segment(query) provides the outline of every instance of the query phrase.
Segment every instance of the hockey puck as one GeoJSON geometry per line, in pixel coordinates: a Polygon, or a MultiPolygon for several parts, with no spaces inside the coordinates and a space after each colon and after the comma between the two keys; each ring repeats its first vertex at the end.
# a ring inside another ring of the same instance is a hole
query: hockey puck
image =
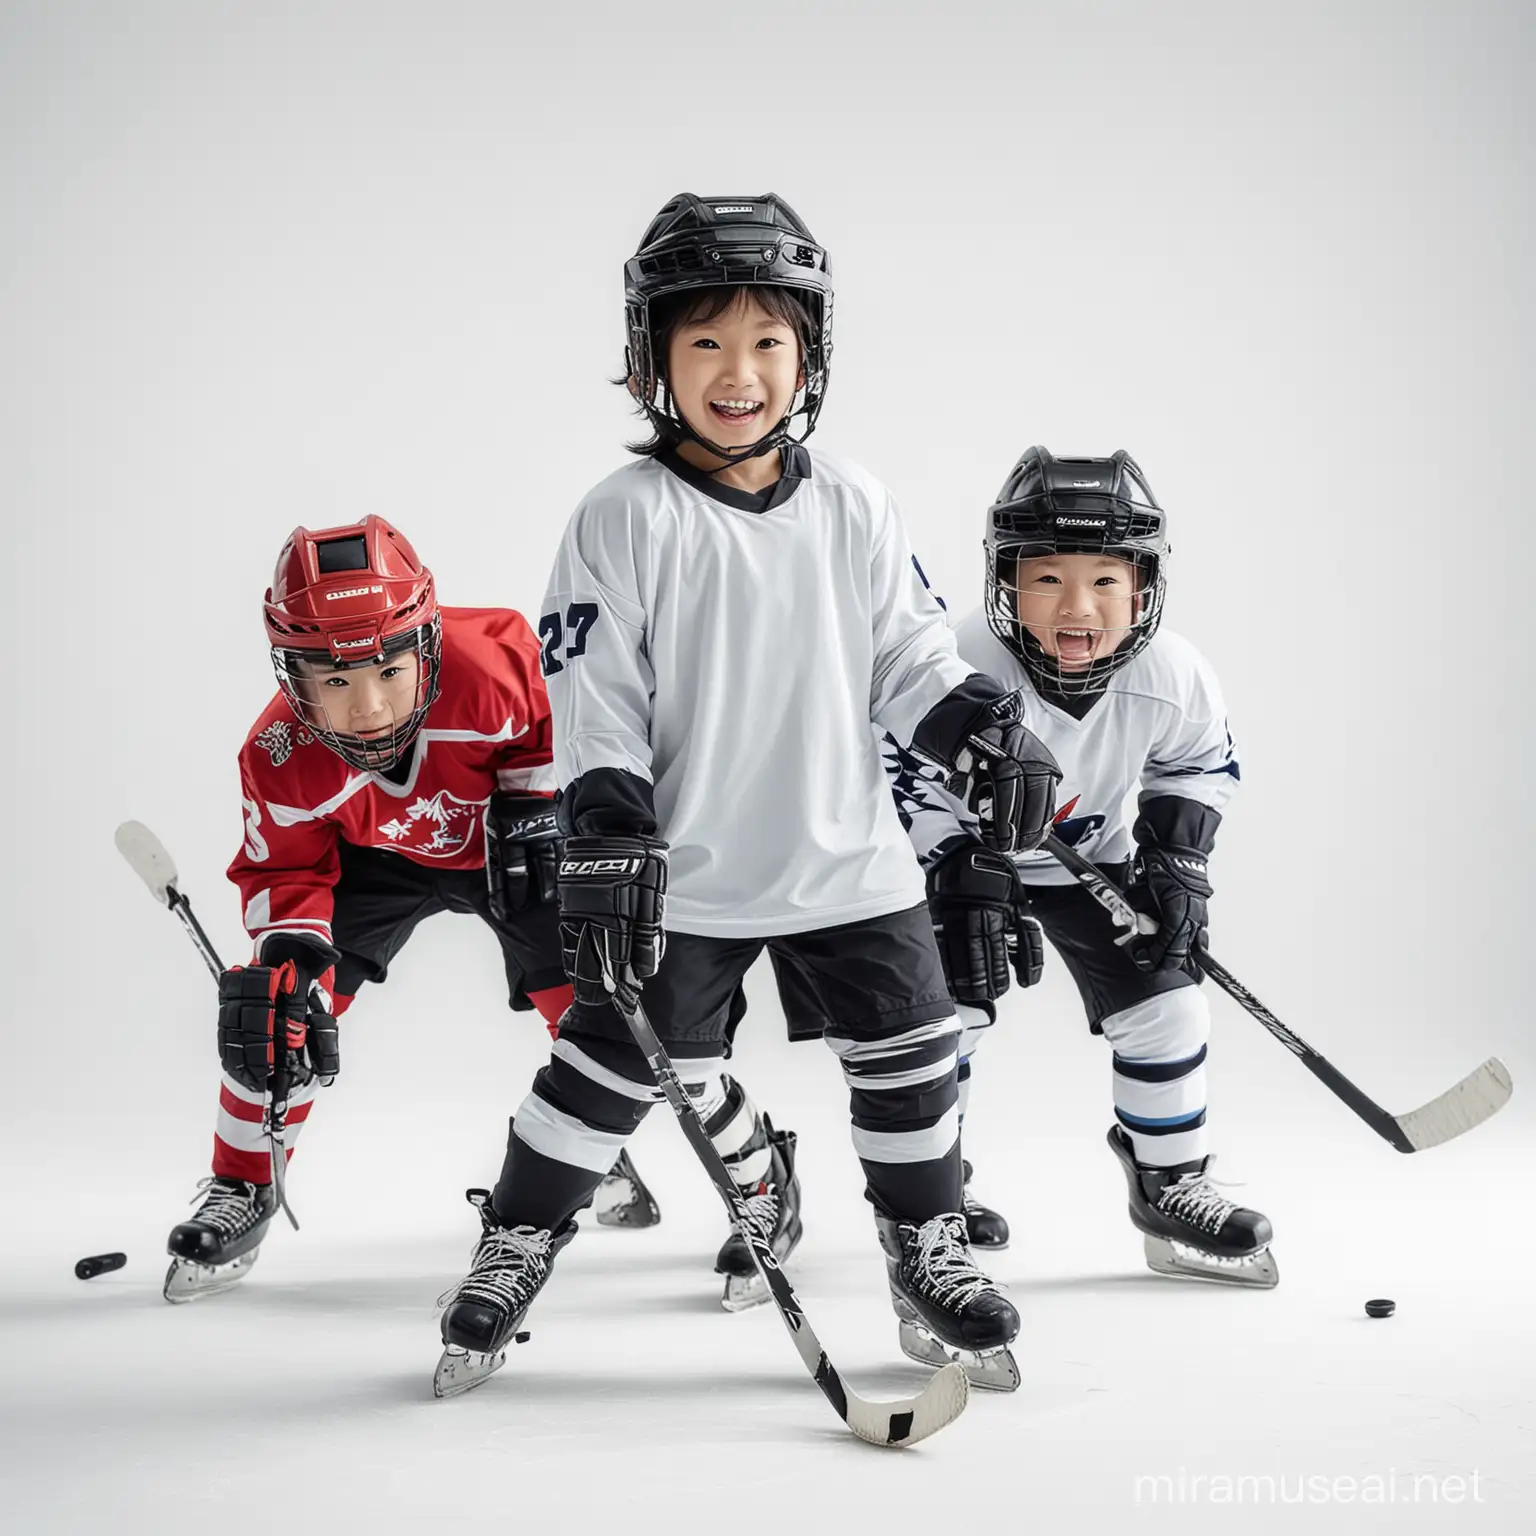
{"type": "Polygon", "coordinates": [[[85,1280],[122,1268],[126,1263],[126,1254],[119,1252],[115,1252],[84,1257],[73,1268],[78,1279],[85,1280]]]}
{"type": "Polygon", "coordinates": [[[1390,1318],[1395,1312],[1395,1301],[1388,1299],[1373,1299],[1365,1301],[1365,1311],[1368,1316],[1374,1318],[1390,1318]]]}

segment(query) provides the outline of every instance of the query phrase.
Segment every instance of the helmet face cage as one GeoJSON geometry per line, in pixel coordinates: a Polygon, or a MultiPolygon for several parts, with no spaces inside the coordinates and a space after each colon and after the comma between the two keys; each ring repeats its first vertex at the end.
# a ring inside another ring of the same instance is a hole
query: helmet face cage
{"type": "Polygon", "coordinates": [[[1095,694],[1149,644],[1161,621],[1169,553],[1165,517],[1135,463],[1122,450],[1108,459],[1055,460],[1045,449],[1031,447],[1015,467],[990,512],[986,541],[986,610],[991,631],[1020,659],[1038,692],[1065,697],[1095,694]],[[1130,620],[1111,652],[1074,667],[1049,652],[1019,617],[1018,564],[1025,558],[1078,554],[1115,558],[1132,566],[1137,576],[1130,620]]]}
{"type": "Polygon", "coordinates": [[[367,657],[341,663],[334,661],[330,650],[273,648],[271,654],[279,687],[294,716],[305,729],[356,770],[379,773],[394,768],[423,727],[429,710],[441,693],[441,616],[435,612],[429,623],[390,637],[367,657]],[[397,719],[386,733],[366,738],[334,730],[321,702],[306,702],[303,689],[332,673],[373,667],[381,661],[412,654],[417,660],[417,684],[412,708],[403,719],[397,719]]]}
{"type": "Polygon", "coordinates": [[[658,436],[667,441],[695,440],[727,462],[756,457],[789,440],[793,417],[803,414],[806,426],[795,442],[804,442],[815,428],[827,388],[831,361],[833,296],[827,254],[789,206],[772,194],[754,198],[699,198],[681,193],[653,220],[636,255],[626,264],[626,363],[640,405],[658,436]],[[682,418],[664,378],[666,359],[657,356],[652,321],[656,301],[688,292],[704,297],[711,288],[773,286],[791,289],[809,310],[812,331],[803,348],[804,384],[788,414],[761,438],[744,448],[725,448],[703,437],[682,418]]]}
{"type": "Polygon", "coordinates": [[[1105,547],[1100,553],[1128,561],[1139,574],[1132,619],[1114,650],[1079,667],[1065,667],[1018,618],[1018,591],[1016,580],[1018,561],[1032,556],[1080,552],[1045,549],[1025,545],[998,547],[989,543],[986,550],[987,566],[986,610],[992,632],[1021,660],[1038,692],[1069,697],[1101,692],[1111,678],[1145,648],[1160,624],[1166,585],[1163,560],[1133,551],[1105,547]]]}

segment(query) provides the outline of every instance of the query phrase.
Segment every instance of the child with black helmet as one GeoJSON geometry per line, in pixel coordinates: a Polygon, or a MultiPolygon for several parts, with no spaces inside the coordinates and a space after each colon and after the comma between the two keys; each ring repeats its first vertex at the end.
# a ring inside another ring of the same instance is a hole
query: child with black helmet
{"type": "MultiPolygon", "coordinates": [[[[1092,1030],[1112,1043],[1115,1122],[1107,1137],[1129,1180],[1131,1218],[1143,1232],[1147,1262],[1157,1272],[1264,1287],[1278,1283],[1268,1219],[1221,1197],[1207,1175],[1206,1064],[1209,1017],[1196,966],[1212,891],[1206,868],[1226,803],[1238,787],[1239,765],[1218,682],[1209,663],[1190,643],[1160,627],[1169,558],[1167,520],[1137,463],[1122,451],[1101,459],[1060,459],[1034,446],[1015,465],[987,516],[985,602],[957,628],[960,655],[1022,691],[1025,719],[1053,752],[1064,772],[1055,835],[1096,862],[1156,924],[1155,933],[1124,934],[1066,869],[1040,849],[999,859],[977,834],[974,818],[909,753],[887,749],[899,804],[927,873],[929,899],[954,997],[964,1021],[962,1074],[1009,981],[1010,958],[1021,985],[1039,979],[1039,929],[1060,954],[1078,987],[1092,1030]],[[1122,807],[1135,791],[1139,813],[1129,827],[1122,807]]],[[[985,1230],[994,1248],[1007,1240],[1007,1223],[990,1211],[985,1230]]]]}
{"type": "Polygon", "coordinates": [[[904,1343],[934,1362],[956,1357],[980,1384],[1012,1388],[1018,1313],[973,1262],[962,1216],[954,1012],[924,902],[923,879],[890,797],[873,724],[956,778],[982,840],[1006,853],[1034,848],[1050,828],[1057,765],[1018,718],[1019,699],[959,657],[942,609],[923,581],[890,493],[862,469],[805,447],[825,399],[832,349],[832,288],[826,251],[777,196],[702,198],[683,193],[664,206],[626,267],[627,383],[653,430],[636,457],[586,496],[563,537],[539,627],[554,722],[563,850],[560,896],[566,959],[578,999],[547,1066],[518,1112],[501,1180],[481,1205],[484,1230],[471,1271],[444,1315],[445,1368],[455,1387],[481,1379],[525,1315],[584,1202],[661,1092],[607,993],[615,976],[643,983],[646,1009],[766,1237],[784,1254],[798,1235],[791,1134],[776,1131],[722,1076],[726,1028],[741,977],[765,948],[819,1003],[850,1089],[853,1139],[863,1166],[904,1343]]]}

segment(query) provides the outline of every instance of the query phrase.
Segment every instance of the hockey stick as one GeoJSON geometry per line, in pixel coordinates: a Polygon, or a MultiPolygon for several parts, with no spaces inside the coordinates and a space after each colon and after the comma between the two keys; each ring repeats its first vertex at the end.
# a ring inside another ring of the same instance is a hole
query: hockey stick
{"type": "Polygon", "coordinates": [[[805,1366],[845,1424],[864,1441],[881,1446],[913,1445],[937,1432],[959,1416],[968,1401],[968,1381],[960,1365],[951,1362],[940,1369],[915,1396],[894,1400],[868,1400],[846,1387],[819,1342],[767,1238],[751,1219],[743,1196],[732,1179],[641,1005],[638,987],[627,973],[622,985],[609,973],[605,979],[615,1006],[651,1068],[684,1133],[725,1204],[775,1302],[805,1366]]]}
{"type": "MultiPolygon", "coordinates": [[[[1198,966],[1302,1062],[1315,1077],[1379,1135],[1405,1154],[1442,1144],[1473,1129],[1501,1109],[1512,1094],[1512,1079],[1504,1062],[1493,1056],[1449,1089],[1421,1107],[1396,1117],[1384,1110],[1273,1014],[1247,987],[1202,948],[1195,953],[1198,966]]],[[[1052,834],[1041,846],[1076,877],[1127,934],[1156,932],[1156,923],[1145,914],[1137,912],[1098,867],[1052,834]]]]}
{"type": "MultiPolygon", "coordinates": [[[[126,821],[114,833],[115,846],[159,903],[168,907],[177,916],[217,983],[225,967],[185,897],[177,888],[178,875],[172,857],[152,831],[138,821],[126,821]]],[[[300,1227],[286,1197],[286,1153],[284,1137],[289,1087],[286,1050],[274,1050],[274,1068],[266,1106],[264,1129],[268,1138],[272,1181],[277,1199],[295,1231],[300,1227]]]]}

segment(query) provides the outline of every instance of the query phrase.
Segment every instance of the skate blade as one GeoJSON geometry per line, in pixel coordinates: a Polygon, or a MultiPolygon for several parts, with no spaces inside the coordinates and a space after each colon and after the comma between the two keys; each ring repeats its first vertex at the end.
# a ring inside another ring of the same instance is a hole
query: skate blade
{"type": "Polygon", "coordinates": [[[726,1278],[721,1300],[722,1309],[732,1313],[745,1311],[766,1303],[771,1297],[770,1289],[761,1276],[754,1270],[751,1276],[730,1276],[726,1278]]]}
{"type": "Polygon", "coordinates": [[[490,1353],[471,1352],[457,1346],[450,1345],[445,1347],[435,1372],[433,1385],[435,1397],[440,1399],[462,1394],[481,1384],[506,1363],[506,1349],[490,1353]]]}
{"type": "Polygon", "coordinates": [[[182,1304],[225,1291],[235,1286],[255,1264],[260,1251],[258,1247],[224,1265],[212,1266],[181,1258],[174,1258],[167,1272],[163,1288],[164,1299],[171,1304],[182,1304]]]}
{"type": "Polygon", "coordinates": [[[969,1383],[979,1389],[1001,1392],[1013,1392],[1021,1385],[1021,1376],[1011,1350],[1006,1346],[987,1352],[972,1352],[946,1346],[934,1335],[906,1321],[899,1321],[899,1342],[903,1353],[918,1363],[940,1368],[953,1364],[959,1365],[969,1383]]]}
{"type": "Polygon", "coordinates": [[[610,1178],[603,1181],[594,1196],[593,1209],[597,1223],[608,1227],[641,1229],[657,1225],[661,1220],[659,1209],[651,1196],[628,1178],[610,1178]]]}
{"type": "MultiPolygon", "coordinates": [[[[771,1297],[771,1289],[754,1266],[750,1275],[727,1277],[721,1300],[722,1308],[729,1312],[745,1311],[767,1302],[771,1297]]],[[[803,1227],[796,1225],[781,1236],[773,1247],[780,1267],[788,1262],[803,1237],[803,1227]]]]}
{"type": "Polygon", "coordinates": [[[1249,1288],[1271,1289],[1278,1285],[1278,1266],[1271,1250],[1267,1247],[1243,1258],[1223,1258],[1168,1239],[1144,1235],[1144,1249],[1148,1267],[1157,1273],[1176,1278],[1190,1278],[1249,1288]]]}

